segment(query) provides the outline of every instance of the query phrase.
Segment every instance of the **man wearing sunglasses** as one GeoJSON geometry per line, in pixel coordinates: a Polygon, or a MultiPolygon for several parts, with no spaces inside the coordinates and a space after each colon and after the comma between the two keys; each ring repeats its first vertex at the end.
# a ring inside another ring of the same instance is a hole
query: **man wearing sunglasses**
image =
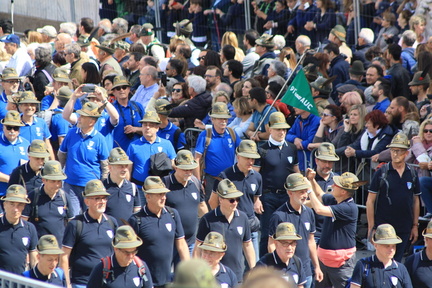
{"type": "Polygon", "coordinates": [[[225,256],[222,258],[221,263],[231,268],[236,275],[238,279],[243,279],[243,275],[244,269],[243,265],[244,261],[243,252],[248,264],[251,269],[255,266],[256,258],[251,239],[251,234],[247,214],[237,209],[238,204],[243,193],[237,189],[232,181],[225,179],[219,182],[217,189],[217,193],[219,197],[219,206],[202,217],[198,228],[193,255],[196,257],[200,256],[200,249],[196,249],[204,242],[206,235],[210,232],[218,232],[224,235],[227,248],[225,256]]]}
{"type": "Polygon", "coordinates": [[[3,89],[2,93],[0,95],[0,117],[2,120],[5,116],[8,110],[11,110],[10,108],[8,109],[8,100],[10,103],[12,99],[11,96],[18,91],[20,80],[19,76],[14,68],[5,68],[2,72],[1,81],[1,85],[3,89]]]}

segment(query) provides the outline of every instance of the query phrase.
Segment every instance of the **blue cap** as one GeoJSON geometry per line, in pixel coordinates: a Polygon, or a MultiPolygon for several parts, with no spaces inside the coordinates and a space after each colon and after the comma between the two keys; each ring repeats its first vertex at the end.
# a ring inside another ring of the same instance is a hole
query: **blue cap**
{"type": "Polygon", "coordinates": [[[20,45],[20,39],[17,35],[13,34],[10,34],[5,36],[0,39],[0,42],[9,43],[16,43],[14,44],[20,45]]]}

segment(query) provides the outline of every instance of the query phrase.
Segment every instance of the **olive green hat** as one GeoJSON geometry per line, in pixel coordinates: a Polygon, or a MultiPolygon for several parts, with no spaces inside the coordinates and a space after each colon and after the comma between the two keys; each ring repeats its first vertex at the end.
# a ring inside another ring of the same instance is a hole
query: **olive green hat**
{"type": "Polygon", "coordinates": [[[71,83],[72,81],[69,77],[68,71],[62,68],[56,68],[52,76],[54,80],[58,82],[71,83]]]}
{"type": "Polygon", "coordinates": [[[268,48],[274,48],[275,45],[273,40],[274,36],[267,34],[263,34],[261,37],[256,40],[256,45],[262,46],[268,48]]]}
{"type": "Polygon", "coordinates": [[[174,282],[167,285],[167,287],[172,288],[215,288],[220,287],[216,280],[208,263],[201,259],[192,259],[190,260],[182,261],[178,264],[174,278],[174,282]]]}
{"type": "Polygon", "coordinates": [[[49,235],[45,235],[41,236],[38,242],[37,247],[38,253],[40,254],[57,255],[64,254],[64,250],[60,249],[57,239],[54,235],[47,234],[49,235]]]}
{"type": "Polygon", "coordinates": [[[88,37],[84,35],[80,35],[77,41],[75,42],[81,47],[86,47],[90,46],[90,42],[88,37]]]}
{"type": "Polygon", "coordinates": [[[297,232],[295,226],[291,223],[287,222],[283,222],[277,225],[276,232],[272,237],[273,239],[278,241],[283,240],[301,240],[302,238],[297,232]]]}
{"type": "Polygon", "coordinates": [[[395,230],[393,226],[389,224],[382,224],[377,227],[377,228],[374,235],[373,236],[373,242],[377,244],[398,244],[402,242],[401,238],[397,236],[395,230]]]}
{"type": "Polygon", "coordinates": [[[220,181],[217,188],[217,194],[222,198],[227,199],[241,197],[243,194],[243,192],[239,191],[233,182],[232,182],[228,179],[224,179],[220,181]]]}
{"type": "Polygon", "coordinates": [[[346,32],[345,28],[341,25],[337,25],[329,32],[331,33],[341,41],[344,42],[346,42],[346,32]]]}
{"type": "Polygon", "coordinates": [[[38,139],[36,139],[32,141],[28,149],[28,156],[40,158],[45,158],[50,156],[50,154],[46,145],[45,141],[38,139]]]}
{"type": "Polygon", "coordinates": [[[189,34],[193,32],[193,27],[192,20],[186,19],[184,19],[180,21],[173,24],[173,27],[178,29],[179,30],[181,34],[189,34]]]}
{"type": "Polygon", "coordinates": [[[168,100],[164,99],[159,99],[155,101],[155,109],[158,114],[168,116],[171,112],[172,108],[171,104],[168,100]]]}
{"type": "Polygon", "coordinates": [[[156,111],[146,111],[142,120],[139,120],[139,123],[147,122],[160,124],[161,122],[161,121],[156,111]]]}
{"type": "Polygon", "coordinates": [[[206,235],[206,236],[204,240],[198,247],[204,250],[212,251],[217,252],[224,252],[227,250],[227,246],[224,240],[224,239],[223,235],[217,232],[211,232],[206,235]]]}
{"type": "Polygon", "coordinates": [[[114,42],[113,46],[115,49],[119,49],[124,50],[127,52],[129,52],[130,46],[130,44],[125,41],[121,40],[119,41],[114,42]]]}
{"type": "Polygon", "coordinates": [[[314,81],[315,82],[310,83],[310,86],[321,93],[320,97],[321,96],[324,95],[328,96],[332,91],[333,87],[332,85],[332,81],[328,81],[331,80],[321,76],[314,81]]]}
{"type": "Polygon", "coordinates": [[[1,123],[1,124],[9,126],[24,126],[24,124],[21,120],[20,114],[19,112],[14,110],[11,110],[7,112],[5,118],[0,121],[1,123]]]}
{"type": "Polygon", "coordinates": [[[111,150],[108,159],[108,163],[111,165],[126,165],[133,164],[133,163],[125,152],[121,147],[116,147],[111,150]]]}
{"type": "Polygon", "coordinates": [[[84,116],[92,117],[94,118],[98,118],[102,115],[101,114],[99,110],[99,106],[96,103],[92,102],[86,102],[82,107],[81,109],[77,111],[78,114],[84,116]]]}
{"type": "Polygon", "coordinates": [[[167,193],[171,191],[167,188],[166,187],[159,176],[148,176],[145,180],[142,189],[145,193],[153,194],[162,193],[167,193]]]}
{"type": "Polygon", "coordinates": [[[198,167],[198,164],[194,158],[191,151],[187,150],[184,149],[179,151],[178,152],[174,161],[177,168],[181,169],[188,170],[194,169],[198,167]]]}
{"type": "Polygon", "coordinates": [[[11,185],[7,189],[5,196],[1,197],[1,200],[5,201],[16,202],[28,204],[32,203],[31,202],[29,198],[28,198],[26,189],[21,185],[15,184],[11,185]]]}
{"type": "Polygon", "coordinates": [[[432,238],[432,221],[430,221],[429,223],[428,221],[427,227],[423,230],[422,234],[423,236],[428,238],[432,238]]]}
{"type": "Polygon", "coordinates": [[[425,75],[422,74],[424,74],[423,71],[420,71],[415,73],[413,78],[411,82],[408,83],[409,86],[425,85],[429,85],[430,81],[430,77],[428,73],[425,73],[425,75]]]}
{"type": "Polygon", "coordinates": [[[150,36],[154,34],[154,30],[153,32],[154,26],[152,24],[148,23],[142,25],[142,28],[139,34],[139,37],[144,36],[150,36]]]}
{"type": "Polygon", "coordinates": [[[68,101],[73,93],[73,92],[69,87],[65,86],[64,86],[59,89],[57,94],[56,97],[60,100],[68,101]]]}
{"type": "Polygon", "coordinates": [[[143,242],[136,234],[132,227],[128,225],[124,225],[117,228],[113,241],[113,247],[121,249],[134,248],[141,246],[143,242]]]}
{"type": "Polygon", "coordinates": [[[306,177],[299,173],[292,173],[287,177],[284,185],[285,189],[291,191],[297,191],[311,188],[311,184],[308,182],[306,177]]]}
{"type": "Polygon", "coordinates": [[[242,140],[236,150],[237,155],[244,157],[253,159],[257,159],[261,157],[258,153],[257,150],[257,146],[255,142],[251,140],[242,140]]]}
{"type": "Polygon", "coordinates": [[[40,104],[40,101],[38,101],[35,95],[32,91],[26,91],[21,93],[19,98],[18,99],[18,104],[27,104],[25,103],[32,104],[40,104]]]}
{"type": "Polygon", "coordinates": [[[88,181],[82,194],[84,198],[88,197],[99,196],[110,196],[110,195],[106,190],[106,189],[101,181],[97,179],[93,180],[88,181]]]}
{"type": "Polygon", "coordinates": [[[407,136],[402,132],[398,132],[393,138],[390,144],[386,146],[388,147],[386,148],[396,148],[409,149],[410,147],[410,141],[409,141],[407,136]]]}
{"type": "Polygon", "coordinates": [[[1,75],[1,80],[20,80],[20,78],[15,68],[4,68],[1,75]]]}
{"type": "Polygon", "coordinates": [[[270,115],[269,120],[269,127],[273,129],[288,129],[291,127],[288,123],[287,125],[286,119],[283,113],[281,112],[274,112],[270,115]]]}
{"type": "Polygon", "coordinates": [[[105,41],[100,44],[101,45],[97,45],[95,46],[102,50],[111,55],[114,54],[115,50],[114,46],[112,43],[111,45],[109,41],[105,41]]]}
{"type": "Polygon", "coordinates": [[[131,86],[129,82],[127,80],[125,76],[119,75],[120,76],[116,76],[113,81],[113,85],[111,89],[113,89],[120,86],[131,86]]]}
{"type": "Polygon", "coordinates": [[[63,180],[67,179],[67,177],[63,171],[60,162],[59,162],[55,160],[51,160],[46,162],[41,172],[41,176],[43,179],[52,180],[63,180]]]}
{"type": "Polygon", "coordinates": [[[360,181],[356,175],[347,171],[340,176],[334,176],[333,178],[335,185],[340,187],[343,189],[351,191],[356,191],[360,186],[364,185],[368,182],[366,181],[360,181]]]}
{"type": "Polygon", "coordinates": [[[228,119],[232,117],[227,106],[228,105],[223,102],[216,102],[216,103],[212,105],[212,108],[209,114],[209,115],[211,118],[215,118],[228,119]]]}
{"type": "Polygon", "coordinates": [[[335,148],[333,144],[328,142],[324,142],[320,144],[320,146],[316,149],[315,154],[315,158],[325,161],[339,161],[340,158],[339,157],[335,152],[335,148]]]}
{"type": "Polygon", "coordinates": [[[355,75],[364,75],[365,73],[363,62],[359,60],[355,60],[352,64],[351,68],[349,68],[349,73],[355,75]]]}

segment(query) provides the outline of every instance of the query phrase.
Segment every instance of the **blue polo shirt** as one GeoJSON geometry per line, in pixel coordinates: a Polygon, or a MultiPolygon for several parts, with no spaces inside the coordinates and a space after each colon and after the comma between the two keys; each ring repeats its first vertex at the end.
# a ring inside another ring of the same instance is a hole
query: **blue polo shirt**
{"type": "MultiPolygon", "coordinates": [[[[10,142],[2,132],[0,135],[0,172],[9,175],[17,166],[21,165],[20,160],[28,160],[27,151],[30,142],[24,138],[19,136],[15,142],[13,143],[10,142]]],[[[4,182],[0,182],[0,196],[3,196],[6,192],[9,183],[4,182]]]]}
{"type": "Polygon", "coordinates": [[[387,109],[391,102],[389,98],[385,98],[383,101],[379,102],[377,102],[374,106],[372,110],[379,110],[383,112],[384,114],[386,110],[387,109]]]}
{"type": "Polygon", "coordinates": [[[187,181],[186,187],[179,183],[173,174],[170,174],[162,179],[165,185],[172,191],[166,194],[166,205],[176,209],[180,215],[183,228],[187,243],[190,245],[195,242],[195,236],[198,223],[198,206],[200,203],[205,201],[204,196],[204,192],[191,180],[187,181]]]}
{"type": "Polygon", "coordinates": [[[413,218],[413,196],[417,196],[421,194],[419,181],[419,177],[416,177],[416,181],[414,184],[410,169],[413,169],[406,165],[402,177],[399,174],[393,167],[390,161],[388,165],[387,180],[390,186],[388,189],[385,183],[380,189],[380,185],[382,169],[377,170],[373,176],[372,180],[369,187],[369,193],[379,193],[376,200],[378,202],[375,214],[375,226],[386,223],[391,224],[397,233],[410,233],[412,228],[413,218]],[[391,201],[391,206],[388,198],[389,197],[391,201]]]}
{"type": "Polygon", "coordinates": [[[265,266],[269,266],[282,271],[286,275],[290,274],[294,280],[297,285],[304,285],[306,282],[306,275],[304,271],[305,266],[300,258],[296,258],[299,262],[299,266],[301,271],[298,271],[294,258],[290,258],[288,265],[281,260],[275,250],[273,253],[268,253],[259,259],[255,267],[265,266]]]}
{"type": "Polygon", "coordinates": [[[104,285],[103,281],[104,269],[102,261],[95,266],[92,271],[88,282],[86,287],[98,288],[107,287],[105,288],[126,287],[132,287],[153,288],[153,284],[151,276],[150,271],[146,263],[143,260],[143,264],[145,268],[145,276],[144,281],[141,277],[139,273],[139,268],[133,260],[127,267],[121,267],[118,262],[115,256],[111,256],[111,261],[112,265],[111,270],[112,275],[105,279],[106,283],[104,285]]]}
{"type": "Polygon", "coordinates": [[[1,95],[0,93],[0,119],[4,119],[8,111],[6,108],[7,104],[7,97],[5,93],[5,91],[2,91],[1,95]]]}
{"type": "Polygon", "coordinates": [[[324,249],[332,250],[345,249],[349,249],[355,247],[356,243],[355,242],[356,230],[357,224],[358,210],[357,206],[352,198],[349,198],[338,204],[332,194],[325,194],[322,196],[323,204],[330,207],[332,215],[332,217],[325,217],[319,246],[324,249]]]}
{"type": "Polygon", "coordinates": [[[19,274],[23,273],[25,269],[26,259],[28,253],[36,250],[38,239],[36,229],[34,225],[22,219],[17,225],[13,225],[8,222],[5,216],[0,217],[0,270],[4,270],[12,273],[19,274]]]}
{"type": "Polygon", "coordinates": [[[64,119],[62,114],[63,110],[63,108],[57,108],[52,111],[56,112],[60,112],[52,115],[51,124],[49,128],[52,136],[50,141],[56,142],[58,141],[58,137],[65,137],[71,128],[72,126],[69,122],[64,119]]]}
{"type": "Polygon", "coordinates": [[[44,235],[51,234],[55,236],[60,243],[62,242],[65,229],[65,219],[72,219],[74,215],[73,215],[68,207],[71,207],[69,195],[63,191],[67,203],[64,203],[63,199],[59,192],[56,193],[52,200],[45,192],[43,186],[34,191],[30,192],[28,196],[32,202],[26,206],[22,214],[24,216],[29,217],[29,221],[34,224],[37,230],[39,238],[44,235]],[[38,219],[35,219],[32,213],[33,205],[38,205],[38,219]],[[38,203],[34,203],[35,197],[35,193],[39,193],[38,203]]]}
{"type": "Polygon", "coordinates": [[[72,249],[69,260],[71,272],[71,282],[74,284],[86,285],[92,269],[96,265],[100,262],[100,259],[114,253],[113,249],[112,242],[117,226],[117,221],[112,217],[104,214],[100,223],[96,220],[90,217],[87,210],[82,216],[76,216],[80,219],[74,218],[67,225],[63,240],[63,246],[72,249]],[[79,239],[76,239],[77,225],[77,221],[82,221],[82,231],[79,239]],[[107,217],[111,217],[111,220],[114,224],[114,228],[107,219],[107,217]]]}
{"type": "Polygon", "coordinates": [[[174,208],[170,213],[165,207],[162,211],[160,218],[149,210],[145,205],[140,211],[129,218],[129,222],[139,237],[143,240],[143,244],[138,249],[138,256],[148,264],[153,280],[154,286],[161,286],[171,281],[171,267],[173,256],[173,248],[176,240],[184,237],[184,233],[179,213],[174,208]],[[137,218],[139,218],[141,223],[139,225],[137,218]]]}
{"type": "Polygon", "coordinates": [[[101,117],[99,117],[95,125],[95,129],[98,131],[105,137],[108,150],[109,151],[113,150],[114,144],[114,138],[113,131],[115,127],[111,124],[109,115],[105,110],[101,112],[101,117]]]}
{"type": "Polygon", "coordinates": [[[239,282],[236,276],[232,270],[232,269],[227,266],[226,266],[221,263],[219,263],[219,270],[216,275],[214,275],[218,283],[224,288],[233,288],[237,286],[239,282]]]}
{"type": "Polygon", "coordinates": [[[33,122],[30,124],[23,121],[25,125],[25,126],[21,127],[20,132],[20,136],[25,138],[26,139],[31,143],[33,140],[37,139],[42,140],[49,139],[51,138],[51,134],[47,125],[44,119],[34,116],[33,117],[33,122]]]}
{"type": "Polygon", "coordinates": [[[254,123],[255,130],[257,128],[259,124],[262,120],[264,116],[265,116],[263,124],[260,127],[259,131],[262,132],[266,132],[266,130],[265,125],[268,124],[270,116],[273,113],[278,111],[275,108],[268,104],[266,104],[266,105],[261,113],[256,110],[253,113],[251,122],[254,123]],[[269,109],[270,109],[270,111],[266,116],[266,114],[269,109]]]}
{"type": "Polygon", "coordinates": [[[307,207],[303,205],[302,208],[301,213],[299,213],[291,206],[289,202],[287,202],[277,209],[273,214],[270,219],[269,226],[269,237],[273,236],[276,232],[277,225],[283,222],[288,222],[292,223],[295,227],[297,232],[302,238],[301,240],[297,240],[297,246],[295,251],[295,255],[299,257],[304,264],[305,274],[307,276],[312,276],[311,263],[310,252],[308,243],[309,241],[310,235],[315,233],[316,231],[314,214],[311,208],[307,207]]]}
{"type": "MultiPolygon", "coordinates": [[[[237,208],[241,211],[245,212],[248,218],[252,218],[255,214],[254,213],[254,197],[259,197],[262,193],[262,179],[260,174],[254,170],[250,170],[246,177],[243,172],[241,172],[236,164],[224,170],[219,176],[219,177],[223,179],[228,179],[232,181],[238,190],[243,192],[243,194],[240,198],[237,208]]],[[[213,189],[213,193],[216,193],[218,185],[220,181],[216,180],[213,189]]]]}
{"type": "MultiPolygon", "coordinates": [[[[385,268],[382,262],[379,261],[375,254],[369,257],[364,258],[357,262],[352,275],[351,283],[366,288],[373,288],[377,287],[384,288],[390,288],[397,287],[412,288],[411,280],[406,268],[404,265],[393,260],[391,265],[385,268]]],[[[414,287],[418,288],[421,286],[416,286],[414,287]]]]}
{"type": "Polygon", "coordinates": [[[54,285],[62,287],[66,287],[66,283],[65,279],[64,272],[61,268],[57,267],[54,272],[50,274],[50,278],[48,278],[48,275],[46,276],[42,274],[41,273],[38,268],[38,266],[35,266],[34,268],[23,273],[23,276],[36,280],[37,280],[54,285]]]}
{"type": "Polygon", "coordinates": [[[185,136],[183,132],[180,133],[177,140],[177,144],[175,141],[175,133],[179,128],[174,124],[170,122],[169,122],[167,126],[164,128],[160,128],[157,133],[158,136],[171,142],[176,151],[183,149],[186,143],[186,141],[185,136]]]}
{"type": "Polygon", "coordinates": [[[69,131],[61,145],[59,150],[67,154],[65,173],[69,177],[64,181],[70,184],[84,187],[88,181],[95,179],[100,179],[101,175],[100,165],[100,161],[108,159],[109,153],[105,139],[95,128],[89,134],[85,139],[81,134],[81,130],[76,127],[69,131]]]}
{"type": "Polygon", "coordinates": [[[144,136],[140,138],[131,143],[127,151],[127,156],[128,154],[130,160],[134,163],[133,166],[132,178],[140,182],[144,182],[148,175],[150,170],[150,156],[157,153],[161,152],[165,152],[170,159],[174,159],[176,155],[175,151],[170,141],[157,137],[156,138],[155,142],[151,143],[146,140],[144,136]]]}
{"type": "MultiPolygon", "coordinates": [[[[227,168],[235,163],[235,150],[239,145],[241,141],[240,137],[236,134],[236,142],[234,143],[227,128],[223,134],[218,134],[213,127],[210,145],[207,148],[205,160],[205,173],[209,174],[213,176],[218,176],[220,172],[227,168]]],[[[196,145],[195,152],[200,154],[204,153],[206,138],[206,129],[199,135],[196,145]]]]}
{"type": "Polygon", "coordinates": [[[110,215],[116,219],[118,223],[122,223],[122,219],[127,220],[132,216],[134,208],[140,207],[140,198],[136,184],[124,179],[122,185],[119,187],[116,183],[111,180],[110,176],[102,182],[110,195],[108,198],[106,209],[106,214],[110,215]]]}
{"type": "Polygon", "coordinates": [[[28,194],[32,191],[38,188],[42,185],[42,179],[39,172],[37,175],[30,166],[30,162],[26,162],[26,163],[15,168],[10,175],[8,186],[15,184],[19,184],[25,187],[27,191],[28,194]]]}
{"type": "Polygon", "coordinates": [[[121,106],[116,100],[113,104],[119,114],[119,121],[117,126],[114,130],[114,138],[117,143],[114,144],[114,148],[119,146],[126,151],[131,143],[136,140],[140,138],[139,134],[124,134],[124,126],[130,125],[136,127],[141,127],[141,123],[138,122],[143,118],[144,112],[144,108],[140,103],[133,101],[128,102],[127,106],[121,106]]]}
{"type": "Polygon", "coordinates": [[[219,206],[216,209],[209,212],[202,217],[200,221],[197,233],[197,240],[203,243],[206,236],[209,232],[218,232],[224,235],[226,246],[227,244],[227,250],[224,257],[222,258],[221,263],[231,268],[236,275],[237,279],[243,279],[243,266],[244,262],[243,253],[243,243],[251,241],[251,233],[247,215],[243,212],[236,209],[234,215],[230,223],[222,213],[219,206]]]}
{"type": "MultiPolygon", "coordinates": [[[[54,100],[54,96],[51,94],[43,97],[41,101],[41,106],[40,110],[42,111],[47,110],[51,107],[51,103],[52,104],[54,100]]],[[[74,106],[74,110],[78,110],[82,108],[81,101],[76,101],[74,106]]]]}
{"type": "Polygon", "coordinates": [[[412,281],[413,287],[420,288],[427,288],[431,287],[432,281],[432,260],[428,259],[425,249],[423,251],[413,254],[407,257],[404,264],[409,274],[412,281]],[[415,260],[416,256],[418,258],[417,263],[415,260]]]}

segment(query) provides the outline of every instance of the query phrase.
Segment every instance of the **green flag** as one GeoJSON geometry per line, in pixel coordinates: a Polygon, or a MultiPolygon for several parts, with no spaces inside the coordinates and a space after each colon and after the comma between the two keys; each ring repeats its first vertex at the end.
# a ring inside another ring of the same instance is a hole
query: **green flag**
{"type": "Polygon", "coordinates": [[[305,76],[303,69],[300,69],[284,96],[282,97],[281,102],[292,106],[309,112],[318,116],[319,114],[312,96],[310,87],[308,82],[305,76]]]}

